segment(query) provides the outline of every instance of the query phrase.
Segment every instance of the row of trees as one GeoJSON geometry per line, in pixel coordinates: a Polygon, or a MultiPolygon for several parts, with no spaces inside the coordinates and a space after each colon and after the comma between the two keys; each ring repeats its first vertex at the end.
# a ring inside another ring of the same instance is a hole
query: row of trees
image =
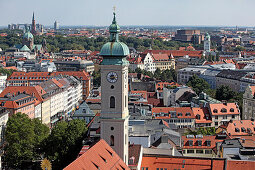
{"type": "Polygon", "coordinates": [[[187,132],[186,130],[185,135],[205,135],[203,136],[210,135],[214,135],[216,134],[216,130],[215,127],[199,127],[201,128],[197,128],[193,130],[191,129],[187,129],[187,132]]]}
{"type": "Polygon", "coordinates": [[[45,125],[41,123],[40,119],[30,119],[26,114],[18,113],[9,118],[7,123],[7,127],[5,133],[5,137],[6,141],[4,159],[5,164],[10,168],[19,169],[40,169],[40,162],[44,157],[51,161],[53,169],[62,169],[76,159],[79,152],[82,146],[82,140],[84,139],[87,129],[84,121],[80,120],[74,120],[67,122],[59,122],[55,127],[51,129],[51,134],[49,128],[45,125]]]}
{"type": "MultiPolygon", "coordinates": [[[[49,52],[59,52],[63,50],[85,50],[83,49],[95,51],[100,51],[102,45],[109,41],[109,39],[104,37],[90,38],[83,36],[85,37],[68,37],[61,35],[56,35],[55,37],[51,36],[36,36],[35,35],[34,40],[36,44],[41,43],[42,43],[43,39],[46,39],[47,43],[47,47],[49,52]]],[[[138,50],[139,51],[143,51],[151,47],[156,50],[160,49],[169,50],[176,50],[180,48],[178,47],[186,47],[190,44],[177,41],[163,41],[163,40],[159,38],[151,39],[141,39],[134,37],[132,37],[120,36],[120,40],[125,43],[130,47],[132,47],[138,50]]],[[[7,37],[0,37],[0,48],[4,49],[4,50],[15,45],[16,44],[21,44],[22,40],[22,36],[17,36],[20,34],[20,30],[17,35],[17,31],[13,32],[7,31],[8,30],[5,31],[9,33],[7,37]]]]}
{"type": "Polygon", "coordinates": [[[154,73],[153,73],[149,71],[143,70],[139,68],[138,67],[135,71],[129,70],[129,72],[133,73],[131,72],[140,73],[146,75],[157,80],[168,81],[177,81],[177,73],[173,68],[164,70],[163,71],[158,68],[156,69],[154,73]]]}
{"type": "Polygon", "coordinates": [[[2,75],[7,75],[9,77],[12,73],[16,71],[17,70],[9,69],[0,68],[0,73],[4,74],[2,75]]]}

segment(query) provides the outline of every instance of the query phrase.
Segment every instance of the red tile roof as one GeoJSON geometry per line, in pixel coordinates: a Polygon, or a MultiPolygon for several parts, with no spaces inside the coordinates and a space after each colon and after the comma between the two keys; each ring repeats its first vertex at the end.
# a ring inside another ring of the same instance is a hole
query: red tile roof
{"type": "Polygon", "coordinates": [[[171,111],[172,111],[176,113],[177,118],[195,118],[195,116],[192,110],[192,108],[188,107],[156,107],[152,108],[152,114],[156,116],[156,119],[169,119],[171,118],[171,114],[168,113],[171,111]],[[155,115],[158,113],[164,113],[168,115],[166,116],[157,116],[155,115]]]}
{"type": "Polygon", "coordinates": [[[216,143],[218,142],[222,142],[224,140],[220,139],[216,139],[216,136],[204,136],[201,138],[195,138],[197,137],[191,138],[187,138],[187,136],[182,136],[183,144],[183,149],[212,149],[216,147],[216,143]],[[207,141],[211,141],[210,147],[209,145],[208,147],[206,141],[207,141]],[[202,145],[200,146],[198,146],[198,141],[201,141],[202,143],[202,145]],[[192,141],[193,145],[191,146],[189,146],[189,141],[192,141]]]}
{"type": "Polygon", "coordinates": [[[255,168],[255,161],[249,161],[233,160],[228,160],[227,163],[227,170],[239,170],[243,169],[248,170],[254,170],[255,168]]]}
{"type": "Polygon", "coordinates": [[[228,123],[226,129],[227,133],[231,135],[230,136],[248,135],[255,134],[255,121],[247,120],[233,120],[233,121],[228,123]],[[242,128],[246,130],[244,131],[242,131],[242,128]]]}
{"type": "Polygon", "coordinates": [[[154,170],[158,168],[176,169],[195,170],[209,170],[207,169],[214,170],[223,170],[224,168],[224,163],[225,159],[215,158],[203,158],[187,157],[179,156],[181,157],[173,156],[164,156],[156,155],[154,156],[144,155],[142,161],[141,167],[148,167],[148,169],[152,169],[154,170]]]}
{"type": "Polygon", "coordinates": [[[157,61],[164,60],[169,60],[169,56],[166,54],[152,54],[152,57],[155,58],[153,59],[157,61]]]}
{"type": "Polygon", "coordinates": [[[236,114],[240,114],[239,109],[236,103],[218,103],[216,104],[209,104],[209,109],[212,115],[223,115],[236,114]]]}
{"type": "Polygon", "coordinates": [[[109,145],[102,139],[98,142],[87,151],[74,161],[65,168],[63,169],[66,170],[99,170],[97,169],[103,170],[107,170],[114,169],[112,170],[123,169],[129,169],[128,167],[123,161],[109,145]]]}
{"type": "Polygon", "coordinates": [[[205,107],[201,108],[194,108],[196,107],[192,108],[193,112],[196,117],[195,123],[197,124],[202,123],[212,123],[212,120],[210,115],[209,112],[208,108],[205,107]],[[200,117],[200,119],[197,118],[200,117]]]}
{"type": "Polygon", "coordinates": [[[43,100],[42,95],[46,93],[40,86],[28,87],[30,86],[9,86],[7,87],[1,92],[0,97],[3,97],[9,93],[11,94],[15,93],[14,94],[22,93],[26,92],[25,93],[35,97],[37,99],[35,105],[36,105],[42,102],[43,100]]]}
{"type": "Polygon", "coordinates": [[[146,50],[142,53],[148,54],[146,53],[159,54],[167,54],[169,57],[171,54],[175,57],[182,57],[186,55],[189,55],[191,57],[196,57],[200,58],[202,56],[203,52],[204,51],[191,51],[175,50],[146,50]]]}

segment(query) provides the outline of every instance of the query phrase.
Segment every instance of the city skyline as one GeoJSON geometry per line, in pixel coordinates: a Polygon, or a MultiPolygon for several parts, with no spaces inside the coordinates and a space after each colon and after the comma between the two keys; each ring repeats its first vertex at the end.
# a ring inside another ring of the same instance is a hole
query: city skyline
{"type": "Polygon", "coordinates": [[[48,0],[36,2],[29,0],[22,1],[14,0],[9,1],[5,0],[1,0],[0,5],[2,9],[0,12],[1,19],[0,26],[6,26],[12,23],[31,23],[32,15],[34,10],[36,22],[48,26],[54,25],[53,24],[56,19],[61,25],[74,25],[107,26],[111,18],[110,14],[113,10],[113,6],[116,6],[116,11],[119,25],[145,25],[190,26],[255,26],[252,21],[255,16],[252,7],[255,6],[255,2],[251,0],[217,0],[213,1],[193,0],[184,0],[180,1],[172,0],[148,1],[142,0],[138,1],[132,0],[126,2],[114,0],[107,1],[99,0],[95,2],[78,0],[70,1],[65,0],[59,1],[60,0],[52,1],[48,0]]]}

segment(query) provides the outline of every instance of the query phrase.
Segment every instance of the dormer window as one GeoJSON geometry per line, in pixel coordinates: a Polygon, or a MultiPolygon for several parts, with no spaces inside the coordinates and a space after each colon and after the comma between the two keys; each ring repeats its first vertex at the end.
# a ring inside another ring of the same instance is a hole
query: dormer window
{"type": "Polygon", "coordinates": [[[246,131],[247,130],[243,127],[241,127],[241,131],[245,133],[246,131]]]}
{"type": "Polygon", "coordinates": [[[193,141],[192,140],[188,140],[188,144],[189,146],[193,146],[193,141]]]}
{"type": "Polygon", "coordinates": [[[247,128],[247,132],[250,133],[253,131],[249,128],[247,128]]]}
{"type": "Polygon", "coordinates": [[[190,116],[192,115],[188,112],[184,115],[186,116],[190,116]]]}
{"type": "Polygon", "coordinates": [[[218,113],[218,110],[216,109],[213,110],[214,113],[218,113]]]}
{"type": "Polygon", "coordinates": [[[222,113],[226,113],[227,111],[227,109],[223,108],[221,110],[222,113]]]}
{"type": "Polygon", "coordinates": [[[235,132],[240,132],[240,129],[239,128],[235,128],[235,132]]]}
{"type": "Polygon", "coordinates": [[[206,146],[211,146],[211,141],[209,140],[206,141],[206,146]]]}
{"type": "Polygon", "coordinates": [[[196,116],[196,119],[200,120],[201,118],[201,117],[198,113],[196,116]]]}
{"type": "Polygon", "coordinates": [[[182,113],[178,113],[178,116],[182,116],[182,113]]]}
{"type": "Polygon", "coordinates": [[[197,142],[198,146],[202,146],[202,140],[198,140],[197,142]]]}
{"type": "Polygon", "coordinates": [[[230,112],[234,112],[234,109],[232,108],[231,107],[230,112]]]}

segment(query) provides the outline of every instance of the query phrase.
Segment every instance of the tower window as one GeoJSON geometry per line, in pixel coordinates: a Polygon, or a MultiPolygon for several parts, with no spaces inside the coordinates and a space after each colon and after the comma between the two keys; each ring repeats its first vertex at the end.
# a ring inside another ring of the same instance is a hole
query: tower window
{"type": "Polygon", "coordinates": [[[127,107],[127,96],[125,94],[125,107],[127,107]]]}
{"type": "Polygon", "coordinates": [[[110,98],[110,108],[115,108],[115,98],[116,97],[112,96],[110,98]]]}
{"type": "Polygon", "coordinates": [[[111,89],[114,89],[114,87],[115,86],[111,85],[111,89]]]}
{"type": "Polygon", "coordinates": [[[114,146],[114,137],[115,136],[111,135],[110,140],[110,146],[114,146]]]}

